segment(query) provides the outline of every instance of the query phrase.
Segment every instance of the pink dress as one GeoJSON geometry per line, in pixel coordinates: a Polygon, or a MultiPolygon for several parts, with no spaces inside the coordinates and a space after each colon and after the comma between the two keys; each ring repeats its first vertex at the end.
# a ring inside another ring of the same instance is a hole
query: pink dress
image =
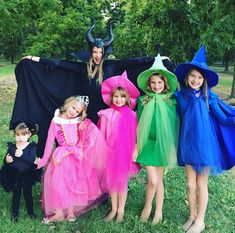
{"type": "Polygon", "coordinates": [[[136,142],[136,136],[137,120],[136,113],[127,106],[119,107],[112,105],[111,108],[104,110],[99,111],[98,114],[100,118],[98,124],[98,126],[105,137],[108,148],[107,155],[107,163],[105,179],[106,184],[109,192],[122,192],[127,190],[128,186],[128,180],[130,176],[136,175],[139,171],[140,167],[133,160],[136,142]]]}
{"type": "Polygon", "coordinates": [[[42,201],[46,216],[52,215],[55,211],[55,209],[62,209],[66,212],[68,208],[73,208],[76,215],[80,214],[91,208],[93,204],[97,205],[103,198],[107,197],[105,188],[100,186],[103,178],[105,165],[106,144],[97,127],[88,119],[82,122],[80,122],[79,118],[68,120],[55,116],[52,120],[49,130],[44,154],[38,165],[38,169],[44,166],[48,163],[48,166],[46,167],[43,179],[43,190],[42,201]],[[56,138],[58,145],[52,153],[54,142],[56,138]]]}

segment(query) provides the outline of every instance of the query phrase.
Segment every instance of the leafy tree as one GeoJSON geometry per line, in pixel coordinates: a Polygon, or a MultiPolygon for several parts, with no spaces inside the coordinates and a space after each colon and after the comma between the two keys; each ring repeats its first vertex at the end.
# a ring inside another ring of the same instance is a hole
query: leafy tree
{"type": "Polygon", "coordinates": [[[203,23],[200,24],[201,38],[201,42],[207,45],[208,52],[210,61],[213,62],[217,60],[223,60],[225,67],[225,71],[228,71],[228,63],[233,57],[233,52],[235,45],[235,41],[234,37],[235,33],[235,7],[231,0],[222,1],[220,0],[216,0],[208,2],[202,1],[193,1],[194,8],[196,9],[203,4],[204,11],[200,11],[198,14],[203,23]],[[210,12],[210,14],[207,13],[210,12]]]}
{"type": "MultiPolygon", "coordinates": [[[[231,61],[235,64],[235,8],[234,1],[230,0],[214,0],[214,8],[206,10],[204,14],[207,12],[212,12],[206,15],[214,15],[213,20],[209,26],[203,31],[202,36],[202,41],[207,45],[209,52],[211,61],[222,60],[225,67],[225,71],[228,71],[228,65],[231,61]]],[[[235,71],[234,69],[233,80],[233,85],[231,93],[231,97],[235,99],[235,71]]],[[[196,3],[201,2],[199,1],[195,1],[196,3]]]]}
{"type": "Polygon", "coordinates": [[[100,29],[102,26],[99,19],[103,19],[103,18],[100,12],[96,10],[96,6],[93,4],[88,4],[87,1],[79,0],[73,0],[69,1],[60,1],[58,4],[58,9],[55,11],[49,11],[45,12],[43,16],[37,21],[37,33],[29,36],[29,40],[32,45],[27,48],[26,53],[42,56],[67,57],[69,52],[87,49],[87,44],[85,41],[85,33],[88,28],[91,24],[91,16],[98,20],[97,27],[94,33],[101,30],[100,29]]]}
{"type": "Polygon", "coordinates": [[[34,32],[36,20],[44,11],[50,9],[54,9],[54,7],[59,0],[37,0],[33,1],[27,0],[13,0],[9,1],[5,0],[2,0],[0,6],[0,18],[1,22],[0,27],[0,40],[3,45],[0,52],[8,59],[13,63],[15,58],[20,56],[24,50],[27,44],[27,37],[29,34],[34,32]]]}
{"type": "Polygon", "coordinates": [[[147,1],[145,0],[139,1],[141,0],[132,0],[127,2],[123,2],[122,9],[123,12],[125,12],[124,19],[124,21],[119,21],[116,25],[115,31],[114,52],[116,57],[120,58],[136,56],[144,55],[145,51],[144,50],[144,37],[143,30],[141,26],[140,18],[142,14],[142,11],[147,1]]]}
{"type": "Polygon", "coordinates": [[[124,22],[119,25],[117,29],[117,39],[114,44],[121,46],[116,49],[121,56],[140,55],[148,55],[155,56],[160,49],[162,55],[170,55],[172,59],[177,62],[185,60],[186,56],[191,53],[192,47],[198,44],[199,38],[196,32],[198,21],[196,14],[191,14],[190,9],[190,5],[188,1],[180,1],[172,0],[174,1],[136,0],[130,0],[124,7],[125,14],[124,18],[124,22]]]}

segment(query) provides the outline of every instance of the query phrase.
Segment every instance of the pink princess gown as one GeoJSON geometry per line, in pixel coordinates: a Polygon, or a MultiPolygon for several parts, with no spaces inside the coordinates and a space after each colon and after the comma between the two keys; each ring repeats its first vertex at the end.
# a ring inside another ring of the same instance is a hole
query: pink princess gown
{"type": "Polygon", "coordinates": [[[44,154],[38,165],[38,169],[44,166],[48,163],[43,178],[43,188],[42,203],[47,217],[55,213],[55,209],[63,209],[65,212],[65,216],[68,208],[72,208],[77,216],[103,201],[107,198],[106,190],[103,184],[101,188],[101,183],[104,173],[105,164],[106,144],[104,139],[95,125],[88,119],[82,122],[78,118],[70,120],[63,119],[57,116],[58,112],[57,110],[51,124],[48,133],[44,154]],[[58,145],[52,153],[54,142],[56,138],[58,145]]]}
{"type": "Polygon", "coordinates": [[[127,106],[119,107],[112,105],[110,106],[112,107],[105,110],[98,111],[99,118],[98,126],[105,137],[108,148],[107,155],[107,163],[105,179],[105,184],[109,192],[122,192],[128,190],[128,180],[130,176],[134,176],[138,173],[140,169],[139,165],[133,162],[134,152],[135,152],[136,138],[137,120],[136,113],[127,106]]]}

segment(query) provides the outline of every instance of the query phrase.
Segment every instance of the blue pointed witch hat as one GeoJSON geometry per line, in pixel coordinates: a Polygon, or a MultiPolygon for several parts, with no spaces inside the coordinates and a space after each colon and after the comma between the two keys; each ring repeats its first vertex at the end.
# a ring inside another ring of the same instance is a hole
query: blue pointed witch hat
{"type": "Polygon", "coordinates": [[[209,87],[212,87],[217,85],[219,79],[218,74],[214,71],[210,69],[206,62],[206,54],[205,47],[206,46],[202,45],[195,55],[192,61],[187,63],[183,63],[179,64],[176,68],[175,73],[179,82],[182,83],[184,83],[185,78],[188,74],[191,69],[195,68],[200,70],[206,80],[209,87]]]}

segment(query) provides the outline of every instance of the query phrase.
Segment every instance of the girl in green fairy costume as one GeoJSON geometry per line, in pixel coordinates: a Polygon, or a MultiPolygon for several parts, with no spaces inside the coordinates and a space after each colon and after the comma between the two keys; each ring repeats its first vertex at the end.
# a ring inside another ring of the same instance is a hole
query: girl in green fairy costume
{"type": "Polygon", "coordinates": [[[146,186],[146,202],[141,214],[141,218],[143,221],[147,221],[151,213],[153,199],[156,197],[156,208],[154,217],[152,223],[156,224],[162,220],[162,211],[164,195],[163,176],[164,169],[177,166],[177,150],[178,144],[179,122],[176,110],[176,102],[173,95],[177,88],[177,81],[176,76],[165,68],[162,62],[160,55],[155,58],[155,61],[150,69],[143,71],[138,77],[137,82],[139,87],[147,94],[138,98],[138,126],[137,137],[138,155],[136,161],[141,164],[146,168],[148,176],[148,182],[146,186]]]}

